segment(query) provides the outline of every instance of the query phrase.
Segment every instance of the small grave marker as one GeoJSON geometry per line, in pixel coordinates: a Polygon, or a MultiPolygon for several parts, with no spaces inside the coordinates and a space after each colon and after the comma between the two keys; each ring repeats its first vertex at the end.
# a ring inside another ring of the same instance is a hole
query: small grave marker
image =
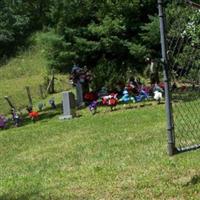
{"type": "Polygon", "coordinates": [[[63,94],[63,101],[62,99],[63,105],[63,115],[58,118],[60,119],[70,119],[74,117],[75,115],[75,110],[76,106],[75,97],[73,93],[71,92],[65,92],[61,93],[63,94]]]}

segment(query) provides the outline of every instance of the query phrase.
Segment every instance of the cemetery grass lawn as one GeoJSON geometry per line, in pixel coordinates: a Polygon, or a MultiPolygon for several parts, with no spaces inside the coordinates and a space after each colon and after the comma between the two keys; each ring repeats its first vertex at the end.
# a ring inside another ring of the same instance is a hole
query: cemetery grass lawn
{"type": "MultiPolygon", "coordinates": [[[[48,62],[44,54],[43,49],[40,45],[34,45],[23,52],[19,52],[15,58],[11,58],[7,64],[0,66],[0,114],[7,114],[10,112],[10,108],[4,98],[4,96],[9,96],[14,105],[19,109],[25,108],[28,103],[28,99],[25,87],[29,85],[33,103],[41,102],[41,98],[39,90],[39,85],[44,84],[46,78],[48,74],[48,62]]],[[[57,92],[58,91],[66,90],[69,86],[67,83],[67,75],[56,74],[55,88],[57,92]]],[[[46,88],[43,90],[46,91],[46,88]]]]}
{"type": "Polygon", "coordinates": [[[0,200],[63,200],[67,199],[78,200],[103,199],[107,200],[118,199],[124,200],[143,199],[167,199],[171,200],[180,199],[200,199],[200,191],[199,151],[189,152],[172,157],[168,157],[166,150],[166,139],[164,105],[146,107],[138,109],[125,110],[122,106],[120,110],[113,112],[107,112],[107,109],[101,108],[99,113],[94,116],[89,115],[88,110],[83,110],[79,111],[81,117],[68,121],[59,121],[57,115],[51,118],[45,118],[34,124],[30,123],[22,127],[0,131],[0,175],[1,179],[0,190],[0,200]]]}
{"type": "Polygon", "coordinates": [[[43,84],[45,74],[47,74],[46,65],[47,67],[47,62],[43,55],[41,51],[43,51],[38,46],[34,46],[26,51],[18,54],[15,58],[11,58],[8,63],[0,67],[0,89],[1,93],[0,100],[0,114],[7,114],[10,109],[7,103],[4,98],[4,96],[9,96],[17,108],[21,108],[23,106],[28,104],[28,100],[25,88],[25,86],[30,86],[32,96],[38,101],[39,93],[39,84],[43,84]]]}

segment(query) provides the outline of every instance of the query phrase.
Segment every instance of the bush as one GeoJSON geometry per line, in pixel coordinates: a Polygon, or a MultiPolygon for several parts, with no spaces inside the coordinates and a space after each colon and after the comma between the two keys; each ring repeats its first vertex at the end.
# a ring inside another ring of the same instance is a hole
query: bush
{"type": "Polygon", "coordinates": [[[122,66],[118,66],[114,61],[108,61],[104,59],[102,59],[93,70],[93,76],[94,76],[91,86],[92,84],[92,89],[96,91],[97,90],[104,86],[109,90],[111,90],[111,91],[116,89],[116,84],[120,82],[118,81],[125,83],[126,79],[124,72],[122,69],[119,68],[122,66]]]}

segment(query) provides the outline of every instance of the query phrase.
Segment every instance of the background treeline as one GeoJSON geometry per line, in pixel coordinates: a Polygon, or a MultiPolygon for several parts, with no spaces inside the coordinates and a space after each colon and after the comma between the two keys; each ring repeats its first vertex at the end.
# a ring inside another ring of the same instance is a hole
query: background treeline
{"type": "Polygon", "coordinates": [[[30,1],[24,0],[1,0],[0,3],[0,55],[1,61],[8,57],[17,51],[19,46],[20,47],[27,44],[26,38],[35,31],[43,28],[44,26],[49,25],[49,19],[50,9],[49,0],[34,0],[30,1]]]}
{"type": "MultiPolygon", "coordinates": [[[[127,78],[124,74],[137,73],[143,73],[146,67],[145,58],[150,56],[154,58],[158,56],[160,48],[159,39],[159,26],[157,14],[157,0],[103,0],[99,1],[95,0],[34,0],[30,1],[26,0],[0,0],[0,55],[1,61],[13,54],[20,48],[27,45],[31,41],[26,39],[34,32],[41,31],[36,38],[39,43],[43,46],[49,63],[49,67],[56,69],[61,72],[69,71],[73,63],[75,62],[82,66],[86,64],[95,74],[94,86],[99,87],[105,80],[110,85],[120,79],[123,80],[127,78]]],[[[178,1],[174,4],[170,1],[166,1],[169,5],[168,11],[171,18],[176,17],[175,7],[185,1],[178,1]]],[[[184,14],[185,12],[178,12],[184,14]]]]}
{"type": "Polygon", "coordinates": [[[156,0],[150,0],[142,1],[136,0],[132,1],[128,0],[115,1],[103,0],[105,1],[85,0],[64,0],[60,1],[50,0],[35,0],[31,1],[23,0],[1,0],[0,5],[0,43],[1,49],[0,54],[1,58],[9,55],[16,51],[16,48],[26,43],[26,37],[35,31],[43,29],[48,30],[42,37],[42,41],[56,50],[59,49],[59,51],[51,52],[50,59],[52,56],[56,59],[52,61],[51,66],[64,70],[74,59],[78,62],[94,66],[101,60],[109,60],[121,65],[127,65],[136,61],[135,65],[141,62],[147,50],[142,41],[142,35],[139,35],[144,24],[149,21],[148,15],[153,15],[157,13],[156,0]]]}

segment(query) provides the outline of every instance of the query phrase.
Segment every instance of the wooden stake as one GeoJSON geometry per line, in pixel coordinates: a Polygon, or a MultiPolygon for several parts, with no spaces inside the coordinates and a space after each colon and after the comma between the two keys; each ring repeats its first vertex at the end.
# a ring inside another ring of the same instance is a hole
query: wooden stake
{"type": "Polygon", "coordinates": [[[15,109],[15,107],[12,103],[8,96],[3,97],[5,98],[5,99],[8,103],[10,107],[15,109]]]}
{"type": "Polygon", "coordinates": [[[44,98],[43,87],[40,83],[39,87],[40,95],[43,100],[44,98]]]}
{"type": "Polygon", "coordinates": [[[27,92],[29,103],[30,106],[32,106],[32,99],[30,91],[30,87],[28,86],[25,87],[27,92]]]}

